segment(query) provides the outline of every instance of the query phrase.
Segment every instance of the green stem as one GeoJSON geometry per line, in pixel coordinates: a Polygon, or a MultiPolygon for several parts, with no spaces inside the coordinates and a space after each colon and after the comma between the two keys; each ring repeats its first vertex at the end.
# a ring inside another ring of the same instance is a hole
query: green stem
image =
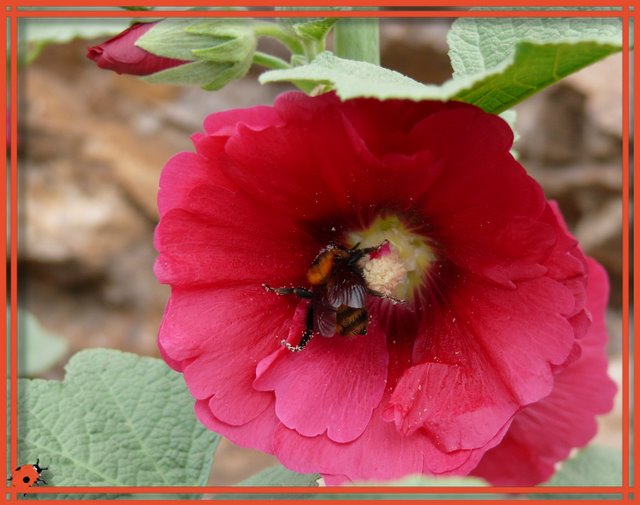
{"type": "Polygon", "coordinates": [[[372,63],[376,65],[380,65],[379,32],[379,23],[377,18],[343,18],[336,23],[334,31],[334,51],[337,56],[347,59],[372,63]]]}
{"type": "Polygon", "coordinates": [[[270,69],[287,69],[291,67],[287,62],[277,57],[262,52],[256,51],[253,56],[253,63],[259,65],[266,67],[270,69]]]}
{"type": "Polygon", "coordinates": [[[304,54],[308,62],[313,61],[317,55],[324,50],[324,41],[311,40],[303,42],[304,54]]]}
{"type": "Polygon", "coordinates": [[[253,29],[256,36],[264,36],[274,38],[282,43],[294,54],[304,54],[304,50],[298,39],[294,36],[288,33],[277,24],[269,22],[258,22],[253,25],[253,29]]]}

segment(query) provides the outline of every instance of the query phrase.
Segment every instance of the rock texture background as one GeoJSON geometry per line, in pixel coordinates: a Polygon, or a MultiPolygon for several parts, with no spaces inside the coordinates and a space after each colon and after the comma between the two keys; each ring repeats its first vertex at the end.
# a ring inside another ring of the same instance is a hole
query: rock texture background
{"type": "MultiPolygon", "coordinates": [[[[157,357],[156,333],[169,292],[168,287],[158,285],[151,271],[155,255],[151,240],[157,216],[155,203],[159,172],[168,158],[178,151],[191,149],[189,135],[201,128],[203,118],[211,112],[272,102],[276,95],[288,86],[262,86],[256,83],[257,68],[245,79],[216,92],[147,84],[134,78],[100,70],[84,56],[90,41],[47,47],[41,56],[21,73],[19,141],[19,289],[22,304],[39,318],[43,326],[70,341],[70,354],[88,347],[109,347],[157,357]]],[[[517,107],[520,160],[545,189],[549,197],[558,201],[570,225],[586,252],[604,264],[610,274],[612,290],[609,314],[611,373],[619,382],[621,374],[621,294],[622,284],[621,55],[616,55],[580,72],[534,96],[517,107]]],[[[446,43],[449,20],[426,19],[422,20],[389,20],[382,23],[382,64],[424,82],[442,82],[451,76],[446,43]]],[[[274,462],[270,457],[222,443],[211,477],[212,484],[231,484],[274,462]]],[[[615,411],[603,420],[598,442],[616,447],[620,446],[621,409],[619,400],[615,411]]],[[[62,378],[62,365],[46,375],[50,378],[62,378]]]]}

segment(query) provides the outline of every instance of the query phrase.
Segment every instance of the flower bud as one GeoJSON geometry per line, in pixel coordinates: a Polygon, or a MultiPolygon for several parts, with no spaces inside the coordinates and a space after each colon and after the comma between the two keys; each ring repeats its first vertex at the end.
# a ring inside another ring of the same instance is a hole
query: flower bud
{"type": "Polygon", "coordinates": [[[163,70],[188,63],[189,61],[158,56],[137,46],[136,42],[157,23],[135,23],[126,30],[101,44],[88,49],[87,57],[94,61],[101,68],[115,71],[119,74],[125,74],[141,76],[147,76],[163,70]]]}

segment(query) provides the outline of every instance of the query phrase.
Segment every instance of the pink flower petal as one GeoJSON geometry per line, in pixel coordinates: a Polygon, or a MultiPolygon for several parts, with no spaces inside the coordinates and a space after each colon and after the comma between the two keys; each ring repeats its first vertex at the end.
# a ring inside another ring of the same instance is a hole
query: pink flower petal
{"type": "Polygon", "coordinates": [[[548,397],[522,410],[515,418],[507,435],[500,445],[487,453],[473,473],[489,480],[492,484],[501,486],[522,485],[528,486],[538,484],[548,479],[553,473],[557,462],[567,458],[572,448],[585,446],[597,431],[595,415],[607,412],[612,409],[616,386],[607,376],[607,363],[604,349],[606,342],[604,319],[608,289],[608,282],[603,268],[594,261],[589,259],[588,307],[593,314],[594,322],[587,334],[581,339],[582,353],[577,361],[560,372],[555,378],[555,387],[548,397]]]}
{"type": "Polygon", "coordinates": [[[361,437],[354,441],[346,444],[337,443],[325,435],[313,437],[304,437],[294,430],[281,426],[276,430],[274,446],[276,455],[286,467],[301,473],[319,472],[325,474],[342,474],[347,471],[351,476],[366,475],[369,479],[388,480],[404,475],[423,472],[423,451],[428,447],[434,448],[427,436],[418,432],[410,436],[400,436],[392,424],[382,422],[375,412],[369,425],[361,437]]]}
{"type": "Polygon", "coordinates": [[[317,336],[302,353],[293,353],[282,348],[266,359],[267,366],[260,364],[254,387],[261,391],[274,391],[276,399],[276,415],[284,425],[306,436],[314,436],[326,433],[329,439],[339,442],[352,441],[363,433],[371,418],[371,412],[378,406],[383,394],[387,372],[388,357],[384,333],[373,322],[369,326],[367,335],[337,337],[330,339],[317,336]]]}
{"type": "Polygon", "coordinates": [[[186,208],[189,204],[189,195],[194,188],[203,185],[213,185],[224,186],[224,180],[210,165],[206,159],[194,153],[182,152],[171,158],[165,166],[160,178],[160,187],[158,197],[158,208],[161,216],[173,208],[186,208]]]}
{"type": "Polygon", "coordinates": [[[514,291],[492,288],[480,289],[478,286],[455,299],[456,313],[470,317],[476,315],[469,323],[480,343],[491,358],[505,383],[511,385],[516,399],[523,405],[536,401],[548,394],[554,384],[549,365],[559,365],[566,361],[573,346],[575,337],[573,328],[563,316],[574,307],[573,295],[559,283],[546,278],[542,278],[520,283],[514,291]]]}
{"type": "Polygon", "coordinates": [[[358,228],[364,226],[380,212],[400,205],[399,210],[408,210],[422,197],[434,178],[440,173],[442,166],[435,164],[429,152],[408,153],[405,158],[408,162],[401,167],[400,158],[394,154],[382,161],[365,153],[360,139],[354,138],[353,129],[341,111],[319,100],[313,103],[313,125],[298,121],[256,132],[241,125],[225,146],[229,161],[220,165],[226,176],[268,208],[274,208],[274,212],[286,214],[304,222],[329,224],[329,226],[358,228]],[[405,184],[409,178],[420,183],[405,184]]]}
{"type": "Polygon", "coordinates": [[[157,23],[135,23],[124,31],[97,46],[88,48],[87,57],[95,62],[101,68],[112,70],[120,74],[139,75],[147,75],[190,62],[183,60],[163,57],[150,53],[136,45],[137,41],[148,31],[154,27],[157,23]]]}
{"type": "Polygon", "coordinates": [[[521,407],[539,400],[549,394],[553,386],[553,365],[563,364],[569,357],[575,342],[574,330],[562,314],[574,306],[572,293],[558,283],[546,278],[519,283],[515,290],[476,281],[460,282],[451,294],[447,309],[435,309],[427,316],[427,324],[418,335],[413,357],[422,364],[408,369],[401,378],[385,412],[385,418],[394,421],[399,429],[409,433],[423,426],[448,451],[478,448],[488,443],[521,407]]]}
{"type": "Polygon", "coordinates": [[[256,364],[267,355],[280,347],[278,333],[287,331],[293,308],[278,298],[267,293],[259,286],[241,288],[180,290],[174,289],[159,333],[159,342],[164,354],[180,366],[190,393],[198,400],[208,400],[209,408],[220,420],[230,424],[244,424],[255,417],[274,401],[272,394],[255,390],[252,386],[255,375],[256,364]],[[243,332],[236,331],[239,324],[245,328],[243,332]]]}
{"type": "MultiPolygon", "coordinates": [[[[367,430],[356,440],[346,443],[338,443],[324,435],[313,437],[302,436],[296,431],[282,426],[277,429],[275,435],[275,454],[286,467],[301,473],[319,472],[325,475],[342,475],[351,480],[389,480],[416,473],[434,474],[434,469],[438,474],[455,473],[468,473],[476,464],[482,453],[473,458],[473,451],[460,451],[448,454],[441,451],[423,431],[417,431],[409,435],[400,434],[393,424],[382,421],[379,407],[373,414],[367,430]]],[[[343,479],[336,477],[336,482],[343,479]]]]}
{"type": "Polygon", "coordinates": [[[231,136],[236,132],[239,125],[245,126],[255,131],[259,131],[271,127],[283,124],[278,113],[274,108],[266,106],[256,106],[251,108],[227,110],[209,115],[204,121],[204,128],[207,134],[213,136],[231,136]]]}
{"type": "Polygon", "coordinates": [[[205,350],[205,345],[217,346],[228,343],[232,347],[246,348],[249,355],[255,362],[279,347],[279,328],[287,327],[295,308],[295,300],[289,300],[285,297],[277,297],[267,292],[260,286],[244,286],[211,289],[207,288],[183,289],[174,288],[165,313],[159,337],[165,352],[175,360],[186,361],[196,357],[205,350]],[[256,355],[250,347],[269,345],[268,350],[264,355],[256,355]],[[247,332],[237,332],[237,325],[241,325],[247,332]],[[267,317],[270,324],[263,324],[267,317]]]}
{"type": "Polygon", "coordinates": [[[323,474],[322,477],[324,481],[326,486],[339,486],[348,484],[352,481],[344,475],[337,475],[323,474]]]}
{"type": "Polygon", "coordinates": [[[231,425],[223,422],[217,418],[212,414],[207,402],[203,400],[197,400],[195,406],[195,413],[200,422],[208,428],[216,433],[225,437],[238,446],[256,449],[269,454],[274,454],[274,449],[273,442],[276,429],[280,424],[272,408],[266,409],[260,413],[254,418],[245,424],[239,425],[231,425]]]}
{"type": "Polygon", "coordinates": [[[320,137],[311,133],[308,126],[288,125],[259,132],[240,127],[237,134],[231,137],[226,147],[226,151],[233,164],[222,167],[224,173],[240,187],[245,188],[257,201],[304,221],[317,221],[331,215],[344,216],[353,213],[353,200],[360,191],[353,183],[364,169],[362,160],[355,156],[340,124],[340,117],[334,114],[330,117],[319,116],[314,127],[325,133],[320,137]],[[303,150],[293,146],[304,146],[303,150]]]}
{"type": "Polygon", "coordinates": [[[497,117],[485,114],[474,108],[466,107],[430,115],[413,129],[411,135],[416,147],[429,148],[436,160],[444,160],[446,167],[439,178],[435,181],[421,210],[430,222],[430,236],[443,245],[443,255],[455,263],[498,283],[510,286],[514,281],[543,276],[546,270],[540,263],[548,254],[556,239],[553,227],[539,219],[546,206],[541,188],[508,153],[513,136],[507,124],[497,117]]]}
{"type": "Polygon", "coordinates": [[[450,452],[463,449],[481,448],[487,444],[519,408],[519,404],[513,399],[508,388],[492,368],[492,364],[484,357],[481,348],[477,355],[472,355],[464,365],[457,364],[431,363],[415,366],[407,370],[398,383],[387,408],[383,414],[383,419],[394,422],[399,430],[404,433],[412,433],[423,427],[440,445],[444,451],[450,452]]]}
{"type": "Polygon", "coordinates": [[[167,211],[156,229],[155,246],[159,253],[155,266],[155,272],[160,281],[174,285],[187,286],[218,284],[226,282],[251,282],[259,285],[265,282],[275,286],[304,284],[309,257],[313,258],[321,246],[309,238],[305,232],[295,228],[288,218],[268,215],[245,196],[220,187],[202,185],[192,189],[182,207],[167,211]],[[235,208],[235,212],[217,212],[221,208],[235,208]]]}

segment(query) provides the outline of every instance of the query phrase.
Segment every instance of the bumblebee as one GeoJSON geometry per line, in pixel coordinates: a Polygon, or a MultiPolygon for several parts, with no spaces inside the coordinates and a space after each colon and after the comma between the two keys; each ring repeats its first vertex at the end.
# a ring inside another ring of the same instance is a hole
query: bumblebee
{"type": "Polygon", "coordinates": [[[268,291],[283,295],[292,295],[311,300],[306,317],[305,328],[299,343],[294,346],[284,340],[280,343],[290,351],[298,352],[303,350],[316,333],[324,337],[355,335],[366,335],[369,317],[365,307],[368,294],[385,298],[385,295],[369,289],[363,275],[359,262],[364,256],[376,251],[380,246],[359,249],[359,243],[350,249],[336,242],[331,242],[321,250],[311,264],[307,272],[307,279],[312,288],[294,287],[273,288],[266,284],[262,284],[268,291]]]}

